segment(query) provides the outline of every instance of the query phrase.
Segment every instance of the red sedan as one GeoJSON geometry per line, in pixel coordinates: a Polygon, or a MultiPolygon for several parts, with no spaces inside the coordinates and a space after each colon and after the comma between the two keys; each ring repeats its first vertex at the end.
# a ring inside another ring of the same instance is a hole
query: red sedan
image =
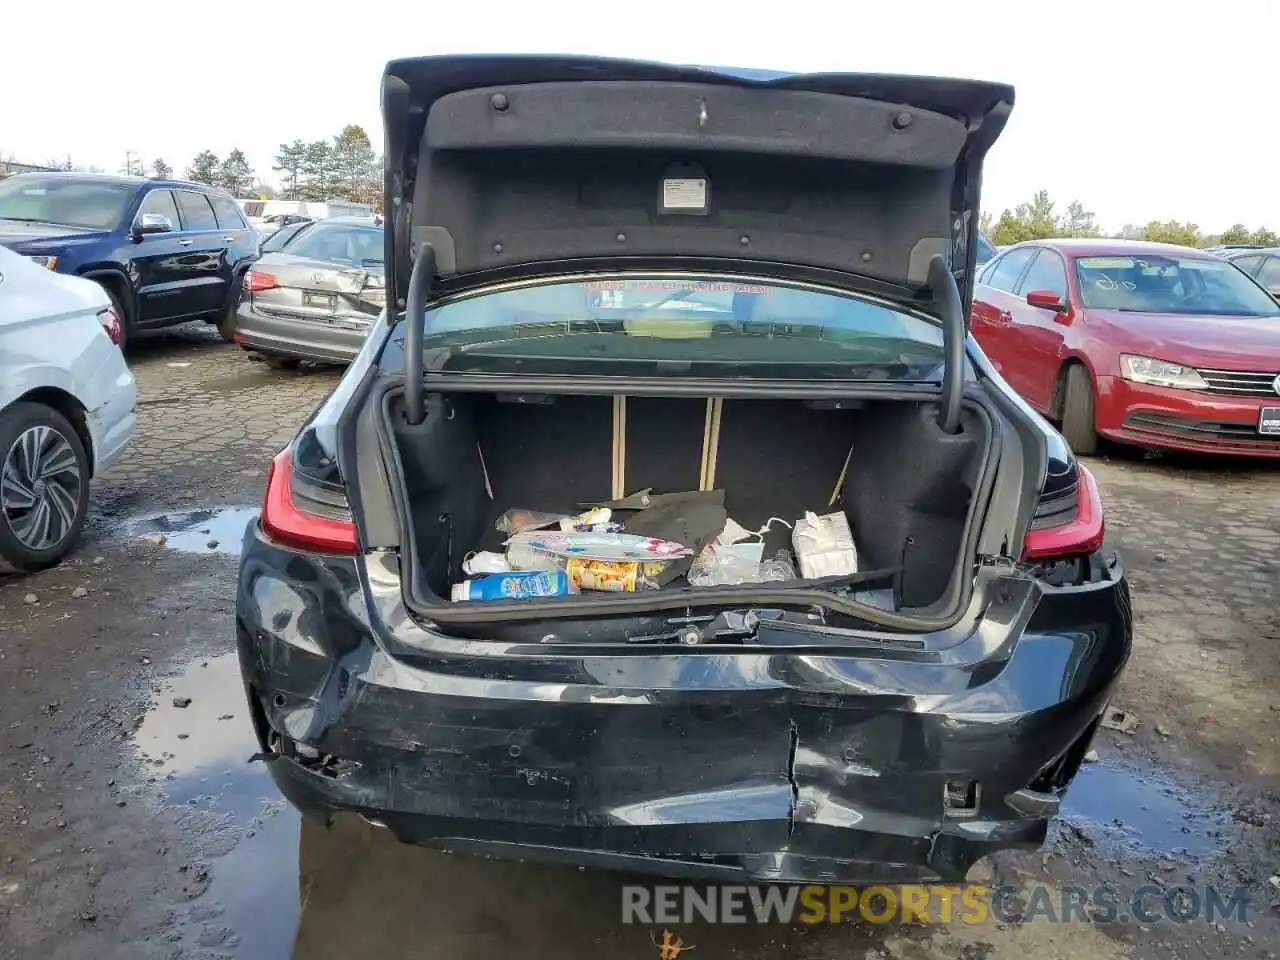
{"type": "Polygon", "coordinates": [[[1039,412],[1062,423],[1062,432],[1078,454],[1094,453],[1100,436],[1135,445],[1205,452],[1280,457],[1280,302],[1230,262],[1198,250],[1164,244],[1110,240],[1031,241],[1011,247],[982,267],[975,288],[971,315],[973,335],[1006,381],[1039,412]]]}

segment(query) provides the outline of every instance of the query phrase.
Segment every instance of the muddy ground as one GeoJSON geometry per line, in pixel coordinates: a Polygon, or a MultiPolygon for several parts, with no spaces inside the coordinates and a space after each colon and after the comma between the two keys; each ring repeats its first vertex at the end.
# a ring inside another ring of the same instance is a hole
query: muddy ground
{"type": "MultiPolygon", "coordinates": [[[[128,458],[95,485],[93,519],[82,545],[64,567],[37,576],[0,580],[0,956],[28,959],[397,957],[659,957],[653,928],[620,924],[620,876],[481,860],[406,847],[362,822],[305,823],[281,801],[255,753],[232,652],[233,587],[239,534],[260,497],[266,462],[337,379],[332,371],[273,372],[196,327],[138,343],[130,355],[140,384],[141,426],[128,458]]],[[[1041,918],[1020,923],[802,926],[678,926],[696,960],[725,956],[950,958],[1275,957],[1280,955],[1280,589],[1280,469],[1220,461],[1115,453],[1094,462],[1109,510],[1110,537],[1131,570],[1137,620],[1136,652],[1114,703],[1139,721],[1132,732],[1103,731],[1045,851],[981,864],[970,880],[1051,888],[1112,884],[1123,896],[1140,885],[1247,888],[1251,900],[1244,920],[1052,924],[1041,918]]]]}

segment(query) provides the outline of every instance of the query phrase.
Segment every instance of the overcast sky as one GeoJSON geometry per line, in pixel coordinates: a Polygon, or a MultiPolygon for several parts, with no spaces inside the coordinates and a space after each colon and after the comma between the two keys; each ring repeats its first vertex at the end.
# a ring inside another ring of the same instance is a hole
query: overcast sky
{"type": "Polygon", "coordinates": [[[379,0],[204,4],[62,0],[54,6],[9,0],[0,16],[0,157],[36,163],[71,155],[77,163],[118,171],[129,148],[149,161],[160,155],[181,174],[196,151],[242,148],[258,173],[273,181],[272,157],[281,140],[329,138],[348,122],[362,123],[379,147],[378,78],[388,58],[452,52],[573,52],[788,70],[895,72],[972,77],[1013,83],[1018,94],[1011,122],[990,156],[984,181],[984,208],[998,213],[1046,187],[1061,209],[1078,198],[1110,229],[1154,219],[1189,219],[1209,233],[1238,222],[1280,230],[1280,117],[1275,110],[1275,64],[1280,55],[1280,2],[1272,0],[1184,3],[1078,0],[1051,4],[1011,0],[852,2],[793,0],[768,5],[710,0],[682,3],[556,0],[431,3],[379,0]]]}

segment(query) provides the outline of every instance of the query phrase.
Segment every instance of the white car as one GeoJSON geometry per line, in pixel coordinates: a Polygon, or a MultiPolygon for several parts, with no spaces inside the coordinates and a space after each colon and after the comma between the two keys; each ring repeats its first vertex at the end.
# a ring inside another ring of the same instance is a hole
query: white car
{"type": "Polygon", "coordinates": [[[93,281],[57,274],[20,255],[0,247],[0,571],[33,571],[56,564],[74,544],[83,524],[88,504],[90,482],[120,458],[132,436],[136,419],[136,386],[118,344],[122,327],[105,291],[93,281]]]}

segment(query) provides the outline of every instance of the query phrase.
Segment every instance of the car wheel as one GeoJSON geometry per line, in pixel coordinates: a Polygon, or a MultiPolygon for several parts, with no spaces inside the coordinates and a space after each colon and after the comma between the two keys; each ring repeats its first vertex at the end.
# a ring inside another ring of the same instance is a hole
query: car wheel
{"type": "Polygon", "coordinates": [[[56,564],[76,542],[84,520],[89,499],[90,467],[88,455],[77,432],[63,415],[42,403],[17,403],[0,414],[0,567],[32,572],[56,564]]]}
{"type": "Polygon", "coordinates": [[[1066,369],[1062,408],[1062,433],[1072,450],[1078,455],[1087,456],[1096,453],[1099,439],[1095,427],[1095,397],[1091,378],[1086,368],[1082,364],[1074,363],[1066,369]]]}
{"type": "MultiPolygon", "coordinates": [[[[235,322],[238,304],[238,296],[232,295],[228,306],[213,322],[223,340],[227,342],[234,342],[235,322]]],[[[242,281],[238,276],[234,281],[234,286],[237,290],[242,281]]]]}
{"type": "Polygon", "coordinates": [[[234,332],[235,309],[234,308],[227,311],[216,323],[217,330],[224,341],[231,343],[235,343],[234,332]]]}

